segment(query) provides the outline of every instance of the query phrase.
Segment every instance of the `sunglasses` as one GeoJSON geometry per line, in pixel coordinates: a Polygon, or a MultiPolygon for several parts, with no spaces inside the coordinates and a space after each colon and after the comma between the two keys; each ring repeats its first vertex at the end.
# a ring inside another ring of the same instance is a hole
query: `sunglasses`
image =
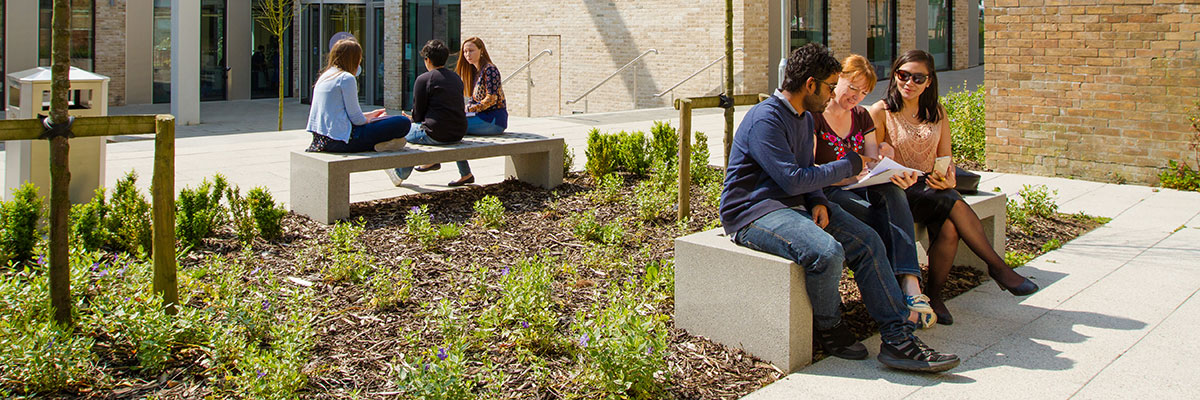
{"type": "Polygon", "coordinates": [[[928,75],[919,73],[912,73],[902,70],[897,70],[895,76],[901,81],[908,81],[911,79],[914,83],[919,84],[924,84],[929,77],[928,75]]]}

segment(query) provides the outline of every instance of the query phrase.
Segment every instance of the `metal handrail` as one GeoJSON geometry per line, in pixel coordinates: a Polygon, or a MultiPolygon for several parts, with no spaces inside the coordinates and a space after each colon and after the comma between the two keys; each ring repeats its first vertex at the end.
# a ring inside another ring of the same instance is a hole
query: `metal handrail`
{"type": "MultiPolygon", "coordinates": [[[[683,79],[674,85],[660,93],[654,94],[653,97],[661,97],[677,88],[679,86],[698,75],[719,62],[723,61],[727,57],[723,55],[717,59],[714,60],[687,77],[683,79]]],[[[736,48],[733,52],[744,52],[744,48],[736,48]]]]}
{"type": "Polygon", "coordinates": [[[567,101],[566,104],[573,104],[578,102],[583,99],[596,89],[626,69],[645,56],[651,53],[658,54],[657,49],[651,49],[644,52],[620,68],[574,100],[567,101]]]}
{"type": "Polygon", "coordinates": [[[512,78],[516,76],[520,72],[524,70],[529,67],[532,63],[540,58],[545,55],[553,55],[552,49],[544,49],[524,64],[515,70],[507,77],[502,80],[501,84],[502,86],[512,78]]]}

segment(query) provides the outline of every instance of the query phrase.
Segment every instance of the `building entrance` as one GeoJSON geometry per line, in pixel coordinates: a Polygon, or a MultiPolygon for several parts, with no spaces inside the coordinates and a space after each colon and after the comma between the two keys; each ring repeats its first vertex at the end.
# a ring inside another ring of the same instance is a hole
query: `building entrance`
{"type": "Polygon", "coordinates": [[[303,2],[301,13],[301,99],[306,104],[311,102],[312,88],[325,64],[331,45],[330,40],[339,33],[347,33],[353,36],[363,48],[363,73],[358,77],[359,101],[363,104],[382,105],[383,95],[383,3],[379,1],[356,0],[344,1],[326,0],[322,2],[312,0],[303,2]]]}

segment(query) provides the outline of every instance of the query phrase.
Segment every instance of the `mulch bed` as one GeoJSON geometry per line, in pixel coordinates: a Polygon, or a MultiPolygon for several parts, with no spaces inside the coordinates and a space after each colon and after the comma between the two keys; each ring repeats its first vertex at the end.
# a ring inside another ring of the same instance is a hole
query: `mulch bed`
{"type": "MultiPolygon", "coordinates": [[[[477,266],[485,266],[494,277],[502,267],[533,256],[549,255],[566,264],[577,266],[573,274],[557,274],[552,293],[561,315],[560,329],[565,335],[577,310],[586,312],[605,300],[608,283],[641,276],[648,261],[673,259],[673,238],[702,229],[717,219],[717,213],[697,187],[692,189],[692,217],[684,232],[672,219],[643,224],[634,221],[634,208],[623,202],[599,203],[586,194],[592,191],[594,181],[580,174],[572,174],[554,191],[532,187],[516,181],[352,204],[351,219],[362,219],[364,248],[377,259],[377,269],[393,268],[412,259],[413,283],[411,301],[387,310],[374,310],[368,303],[371,296],[364,284],[322,282],[324,261],[318,244],[327,242],[330,227],[290,213],[285,219],[285,238],[274,243],[258,242],[254,246],[255,267],[273,270],[277,276],[295,276],[314,283],[315,295],[312,303],[317,340],[307,371],[311,378],[305,398],[345,398],[356,392],[368,398],[395,398],[397,389],[388,382],[395,377],[389,366],[405,354],[414,354],[439,345],[441,332],[430,316],[430,308],[442,299],[459,299],[477,266]],[[433,222],[463,224],[462,236],[441,245],[440,251],[429,252],[408,235],[404,219],[413,206],[428,205],[433,222]],[[592,210],[600,222],[627,220],[623,245],[601,246],[577,238],[572,232],[572,215],[592,210]],[[486,195],[496,195],[505,206],[507,226],[493,231],[471,224],[474,202],[486,195]]],[[[782,371],[744,352],[672,328],[667,359],[666,393],[678,399],[736,399],[785,376],[782,371]]],[[[577,361],[568,355],[543,354],[547,372],[535,374],[501,345],[485,354],[497,365],[505,365],[509,398],[560,398],[574,391],[570,377],[577,361]]],[[[1052,237],[1065,242],[1096,226],[1065,217],[1038,220],[1028,232],[1009,230],[1009,248],[1038,254],[1041,244],[1052,237]]],[[[844,276],[842,287],[847,322],[860,338],[869,337],[876,329],[860,301],[854,283],[844,276]]],[[[243,251],[229,232],[182,260],[183,269],[215,256],[234,256],[243,251]]],[[[947,287],[951,297],[978,285],[983,277],[969,268],[955,268],[947,287]]],[[[170,397],[202,396],[207,392],[198,381],[170,387],[160,382],[148,382],[145,386],[159,386],[153,392],[170,397]]],[[[473,318],[483,311],[483,304],[464,303],[461,318],[473,318]]],[[[669,299],[655,306],[658,313],[673,316],[673,302],[669,299]]],[[[634,179],[627,180],[621,198],[630,198],[634,179]]],[[[150,394],[145,390],[137,390],[138,396],[150,394]]]]}

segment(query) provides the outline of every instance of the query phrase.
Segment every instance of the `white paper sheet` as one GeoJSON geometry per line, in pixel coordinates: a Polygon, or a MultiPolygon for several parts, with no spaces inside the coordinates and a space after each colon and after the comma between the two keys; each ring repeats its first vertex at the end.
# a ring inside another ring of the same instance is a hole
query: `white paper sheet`
{"type": "Polygon", "coordinates": [[[865,178],[854,184],[843,187],[844,190],[849,190],[885,183],[889,183],[891,177],[897,174],[905,172],[915,172],[919,176],[924,174],[923,172],[910,168],[905,167],[885,156],[868,174],[865,178]]]}

